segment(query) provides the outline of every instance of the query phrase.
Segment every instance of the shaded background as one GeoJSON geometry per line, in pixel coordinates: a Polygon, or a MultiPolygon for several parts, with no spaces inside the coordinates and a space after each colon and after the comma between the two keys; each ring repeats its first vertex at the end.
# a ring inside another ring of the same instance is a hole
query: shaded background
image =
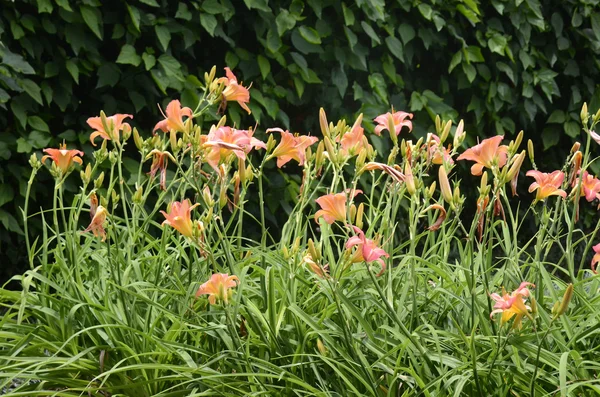
{"type": "MultiPolygon", "coordinates": [[[[478,138],[502,133],[511,138],[521,129],[536,143],[538,166],[546,172],[560,165],[574,140],[583,139],[578,116],[584,100],[594,113],[600,104],[599,78],[600,14],[596,1],[476,0],[385,1],[381,0],[316,1],[219,0],[193,1],[140,0],[102,2],[98,0],[0,0],[0,282],[26,268],[21,209],[30,169],[28,162],[30,154],[66,141],[69,147],[91,152],[86,119],[103,111],[135,114],[133,124],[147,135],[160,117],[156,104],[180,97],[184,105],[195,106],[202,75],[216,64],[220,76],[227,65],[248,85],[251,81],[252,116],[248,116],[235,105],[230,106],[230,118],[238,125],[280,126],[296,131],[318,133],[318,108],[324,106],[330,120],[354,117],[362,111],[367,120],[393,108],[415,112],[415,136],[431,131],[435,114],[454,119],[465,118],[469,146],[478,138]]],[[[272,168],[269,175],[268,215],[273,227],[279,226],[276,211],[287,210],[294,197],[294,185],[299,179],[272,168]]],[[[53,183],[48,172],[42,171],[32,189],[31,212],[48,205],[53,183]]],[[[77,177],[71,177],[66,190],[77,191],[77,177]]],[[[134,155],[124,164],[126,169],[139,161],[134,155]]],[[[40,230],[34,221],[30,228],[34,238],[40,230]]],[[[366,130],[373,129],[372,123],[364,122],[366,130]]]]}

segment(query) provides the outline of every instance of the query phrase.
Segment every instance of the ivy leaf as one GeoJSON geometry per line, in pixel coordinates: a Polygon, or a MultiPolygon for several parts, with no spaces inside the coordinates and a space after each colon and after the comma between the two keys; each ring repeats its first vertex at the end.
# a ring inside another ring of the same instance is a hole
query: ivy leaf
{"type": "Polygon", "coordinates": [[[134,26],[137,31],[140,32],[140,22],[141,18],[139,10],[135,7],[128,4],[127,3],[127,8],[131,19],[134,26]]]}
{"type": "Polygon", "coordinates": [[[38,116],[32,116],[28,117],[27,121],[29,125],[32,129],[40,131],[49,133],[50,132],[49,128],[47,124],[43,119],[38,116]]]}
{"type": "Polygon", "coordinates": [[[264,12],[271,13],[272,11],[268,5],[268,0],[243,0],[246,5],[248,9],[257,9],[261,11],[266,11],[264,12]]]}
{"type": "Polygon", "coordinates": [[[404,52],[402,44],[399,39],[393,36],[388,36],[385,40],[385,42],[388,48],[392,54],[393,55],[404,63],[404,52]]]}
{"type": "Polygon", "coordinates": [[[580,130],[580,125],[576,122],[572,121],[568,121],[563,125],[564,131],[564,132],[572,138],[576,138],[579,134],[581,129],[580,130]]]}
{"type": "Polygon", "coordinates": [[[416,33],[413,27],[406,23],[402,23],[398,29],[402,42],[406,45],[416,37],[416,33]]]}
{"type": "Polygon", "coordinates": [[[148,5],[152,7],[160,7],[156,0],[139,0],[140,2],[148,5]]]}
{"type": "Polygon", "coordinates": [[[474,80],[476,76],[477,72],[475,67],[471,64],[469,64],[463,63],[462,65],[463,71],[471,84],[474,80]]]}
{"type": "Polygon", "coordinates": [[[191,21],[192,19],[192,15],[188,8],[187,4],[181,2],[178,4],[178,8],[176,13],[175,18],[180,19],[186,20],[187,21],[191,21]]]}
{"type": "Polygon", "coordinates": [[[80,13],[84,20],[87,25],[97,37],[101,40],[103,39],[102,28],[103,24],[102,19],[102,15],[99,9],[97,8],[86,5],[82,5],[80,8],[80,13]]]}
{"type": "Polygon", "coordinates": [[[28,79],[25,79],[21,81],[21,86],[25,91],[31,97],[39,104],[43,106],[43,104],[40,87],[33,81],[28,79]]]}
{"type": "Polygon", "coordinates": [[[279,36],[281,36],[287,31],[293,29],[296,24],[296,19],[289,12],[289,11],[284,9],[278,14],[275,20],[276,25],[279,36]]]}
{"type": "Polygon", "coordinates": [[[378,35],[368,23],[362,20],[361,25],[362,27],[365,32],[372,40],[378,44],[381,44],[381,41],[378,35]]]}
{"type": "Polygon", "coordinates": [[[165,70],[167,76],[177,76],[180,74],[181,64],[173,57],[167,54],[163,54],[158,58],[158,62],[165,70]]]}
{"type": "Polygon", "coordinates": [[[40,149],[46,147],[49,143],[51,141],[52,137],[48,135],[43,133],[44,132],[34,130],[30,134],[28,138],[28,142],[32,145],[33,148],[40,149]]]}
{"type": "Polygon", "coordinates": [[[112,63],[106,62],[101,65],[98,69],[97,76],[98,74],[98,82],[96,88],[99,88],[105,86],[109,86],[114,87],[118,83],[120,75],[120,69],[116,65],[112,63]]]}
{"type": "Polygon", "coordinates": [[[309,43],[317,45],[321,45],[321,39],[318,32],[314,29],[303,25],[299,27],[299,32],[303,39],[304,39],[309,43]]]}
{"type": "Polygon", "coordinates": [[[20,153],[29,153],[32,149],[32,145],[26,140],[22,137],[20,137],[17,141],[17,152],[20,153]]]}
{"type": "Polygon", "coordinates": [[[155,31],[159,41],[164,51],[167,51],[168,47],[171,40],[171,35],[170,31],[166,26],[162,25],[156,25],[155,27],[155,31]]]}
{"type": "Polygon", "coordinates": [[[17,54],[15,54],[7,50],[6,49],[2,58],[2,64],[8,66],[17,72],[25,74],[35,74],[34,70],[29,63],[25,61],[23,57],[17,54]]]}
{"type": "Polygon", "coordinates": [[[122,47],[116,62],[116,63],[125,64],[130,64],[134,66],[139,66],[142,60],[140,56],[136,52],[135,48],[130,44],[126,44],[122,47]]]}
{"type": "Polygon", "coordinates": [[[432,16],[432,9],[430,5],[424,3],[420,3],[418,6],[418,8],[423,17],[428,20],[431,20],[432,16]]]}
{"type": "Polygon", "coordinates": [[[460,50],[456,52],[452,58],[448,69],[448,73],[451,73],[454,68],[462,61],[462,51],[460,50]]]}
{"type": "Polygon", "coordinates": [[[0,207],[7,203],[8,202],[12,201],[14,197],[14,191],[12,187],[10,185],[6,184],[0,184],[0,207]]]}
{"type": "Polygon", "coordinates": [[[77,84],[79,84],[79,68],[75,62],[71,59],[70,59],[66,61],[66,67],[72,77],[77,84]]]}
{"type": "Polygon", "coordinates": [[[263,80],[266,80],[271,70],[271,68],[269,60],[263,56],[262,55],[258,55],[257,60],[261,74],[263,80]]]}
{"type": "Polygon", "coordinates": [[[494,34],[488,41],[488,45],[491,51],[497,53],[501,55],[504,55],[504,50],[507,44],[507,39],[503,36],[499,34],[494,34]]]}
{"type": "Polygon", "coordinates": [[[146,52],[145,52],[142,54],[142,58],[144,62],[145,68],[147,71],[151,69],[155,66],[156,62],[156,60],[155,56],[150,54],[146,52]]]}
{"type": "Polygon", "coordinates": [[[333,68],[331,77],[334,84],[337,88],[341,98],[344,98],[348,87],[348,79],[342,65],[338,66],[340,67],[333,68]]]}
{"type": "Polygon", "coordinates": [[[200,14],[200,20],[201,24],[208,33],[213,37],[214,37],[215,30],[218,24],[218,22],[215,16],[210,14],[209,14],[204,13],[200,14]]]}

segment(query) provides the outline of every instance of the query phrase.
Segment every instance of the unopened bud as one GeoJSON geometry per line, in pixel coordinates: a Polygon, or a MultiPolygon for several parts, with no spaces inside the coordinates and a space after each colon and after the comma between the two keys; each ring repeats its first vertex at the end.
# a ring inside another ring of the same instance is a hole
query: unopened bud
{"type": "Polygon", "coordinates": [[[325,110],[321,107],[319,113],[319,120],[321,131],[323,135],[323,136],[328,137],[329,135],[329,127],[326,116],[325,110]]]}
{"type": "Polygon", "coordinates": [[[516,139],[515,140],[515,145],[514,149],[516,152],[520,146],[521,145],[524,134],[524,132],[522,129],[518,134],[516,139]]]}
{"type": "Polygon", "coordinates": [[[213,66],[211,69],[209,74],[206,74],[205,72],[205,81],[207,86],[211,84],[213,81],[215,77],[216,73],[216,66],[213,66]]]}
{"type": "Polygon", "coordinates": [[[327,349],[319,337],[317,340],[317,348],[320,353],[320,354],[325,355],[328,353],[327,349]]]}
{"type": "Polygon", "coordinates": [[[122,133],[123,138],[123,142],[127,141],[131,135],[132,134],[132,130],[131,126],[128,125],[130,124],[124,124],[123,127],[123,135],[122,133]]]}
{"type": "Polygon", "coordinates": [[[212,198],[212,194],[208,185],[206,185],[203,190],[202,192],[202,196],[205,203],[208,207],[212,207],[214,205],[214,201],[212,198]]]}
{"type": "Polygon", "coordinates": [[[267,141],[266,146],[267,153],[270,153],[274,147],[275,147],[276,143],[274,136],[271,134],[270,134],[267,141]]]}
{"type": "Polygon", "coordinates": [[[487,171],[483,171],[480,183],[480,190],[482,193],[483,195],[483,190],[487,188],[488,188],[488,175],[487,171]]]}
{"type": "Polygon", "coordinates": [[[41,168],[42,164],[35,153],[32,153],[31,157],[30,155],[29,163],[32,168],[37,171],[38,170],[41,168]]]}
{"type": "Polygon", "coordinates": [[[393,117],[391,113],[389,113],[388,116],[387,125],[391,139],[395,146],[399,145],[398,144],[398,138],[396,134],[396,131],[394,122],[393,117]]]}
{"type": "Polygon", "coordinates": [[[364,206],[364,203],[360,203],[357,210],[355,224],[359,229],[362,229],[363,227],[364,206]]]}
{"type": "Polygon", "coordinates": [[[85,171],[81,171],[80,176],[81,174],[81,178],[85,185],[86,185],[90,182],[91,178],[92,169],[90,164],[88,163],[85,169],[85,171]]]}
{"type": "Polygon", "coordinates": [[[600,107],[594,116],[593,119],[594,122],[598,122],[596,121],[600,120],[600,107]]]}
{"type": "Polygon", "coordinates": [[[294,241],[293,246],[292,244],[292,248],[291,252],[293,256],[294,255],[298,252],[301,239],[301,238],[299,235],[294,241]]]}
{"type": "Polygon", "coordinates": [[[223,115],[221,119],[219,121],[216,127],[216,129],[223,127],[226,123],[227,119],[226,115],[223,115]]]}
{"type": "Polygon", "coordinates": [[[535,316],[538,312],[537,302],[534,296],[531,296],[530,298],[530,302],[531,312],[532,316],[535,316]]]}
{"type": "Polygon", "coordinates": [[[114,165],[118,160],[118,155],[116,151],[115,150],[111,150],[109,153],[109,159],[110,163],[114,165]]]}
{"type": "Polygon", "coordinates": [[[572,147],[571,149],[571,153],[575,153],[575,152],[579,151],[579,150],[581,146],[580,142],[575,142],[572,147]]]}
{"type": "Polygon", "coordinates": [[[464,121],[462,120],[461,119],[455,131],[455,133],[453,141],[453,146],[456,148],[460,147],[462,144],[466,135],[464,131],[464,121]]]}
{"type": "Polygon", "coordinates": [[[179,149],[177,142],[177,133],[175,130],[171,129],[169,133],[169,136],[170,144],[173,154],[177,154],[179,149]]]}
{"type": "Polygon", "coordinates": [[[516,187],[517,181],[522,164],[526,155],[526,151],[524,150],[519,154],[517,155],[513,163],[507,173],[505,179],[505,183],[509,181],[511,182],[511,187],[513,195],[516,195],[516,187]]]}
{"type": "Polygon", "coordinates": [[[113,205],[117,203],[118,203],[120,197],[119,194],[116,193],[116,190],[112,190],[111,193],[111,197],[113,204],[113,205]]]}
{"type": "Polygon", "coordinates": [[[452,121],[450,119],[445,125],[440,137],[440,142],[442,145],[447,138],[451,129],[452,125],[452,121]]]}
{"type": "Polygon", "coordinates": [[[320,251],[317,248],[314,243],[312,239],[309,238],[308,241],[308,250],[310,254],[311,257],[316,261],[320,261],[321,257],[320,251]]]}
{"type": "Polygon", "coordinates": [[[562,315],[567,311],[568,307],[573,295],[573,285],[571,282],[567,287],[563,296],[561,303],[556,312],[555,317],[558,317],[562,315]]]}
{"type": "Polygon", "coordinates": [[[135,146],[141,151],[143,150],[143,140],[139,134],[139,131],[136,129],[138,128],[133,128],[133,132],[134,142],[135,146]]]}
{"type": "Polygon", "coordinates": [[[329,157],[330,161],[335,164],[337,162],[336,151],[329,137],[325,136],[323,140],[326,149],[329,157]]]}
{"type": "Polygon", "coordinates": [[[133,203],[140,205],[143,201],[143,188],[140,184],[140,186],[137,186],[137,188],[132,198],[133,203]]]}
{"type": "Polygon", "coordinates": [[[228,201],[226,193],[226,189],[224,186],[224,182],[220,190],[219,199],[219,206],[221,209],[227,205],[227,201],[228,201]]]}
{"type": "Polygon", "coordinates": [[[352,224],[355,224],[356,215],[357,211],[356,205],[354,204],[352,204],[349,210],[350,220],[352,224]]]}
{"type": "Polygon", "coordinates": [[[460,205],[462,204],[460,188],[459,185],[456,185],[454,189],[453,196],[453,203],[456,207],[456,205],[460,205]]]}
{"type": "Polygon", "coordinates": [[[367,153],[368,151],[363,149],[363,150],[360,151],[356,159],[355,166],[356,164],[356,169],[361,169],[364,165],[366,161],[367,153]]]}
{"type": "Polygon", "coordinates": [[[534,163],[534,148],[533,143],[531,139],[529,139],[527,145],[528,154],[531,162],[534,163]]]}
{"type": "Polygon", "coordinates": [[[320,170],[324,164],[325,158],[324,154],[325,148],[323,141],[320,141],[317,147],[317,149],[315,159],[315,169],[320,170]]]}
{"type": "Polygon", "coordinates": [[[416,192],[416,186],[411,166],[409,161],[406,161],[405,164],[404,175],[405,173],[405,183],[407,190],[411,196],[415,194],[416,192]]]}
{"type": "Polygon", "coordinates": [[[435,120],[435,122],[436,134],[441,135],[442,127],[442,121],[439,114],[437,114],[435,120]]]}
{"type": "Polygon", "coordinates": [[[442,164],[439,168],[438,176],[439,178],[440,188],[442,196],[445,201],[452,206],[453,202],[453,194],[445,167],[442,164]]]}
{"type": "Polygon", "coordinates": [[[97,189],[101,188],[103,183],[104,177],[104,172],[101,172],[97,179],[94,181],[94,185],[95,189],[97,189]]]}
{"type": "Polygon", "coordinates": [[[433,182],[430,186],[427,192],[429,198],[433,197],[434,194],[437,186],[436,181],[433,181],[433,182]]]}
{"type": "Polygon", "coordinates": [[[589,116],[587,104],[585,101],[580,112],[580,117],[583,124],[587,126],[589,120],[589,116]]]}
{"type": "Polygon", "coordinates": [[[391,150],[389,155],[388,158],[387,164],[389,165],[394,164],[398,153],[398,147],[396,146],[394,146],[391,150]]]}

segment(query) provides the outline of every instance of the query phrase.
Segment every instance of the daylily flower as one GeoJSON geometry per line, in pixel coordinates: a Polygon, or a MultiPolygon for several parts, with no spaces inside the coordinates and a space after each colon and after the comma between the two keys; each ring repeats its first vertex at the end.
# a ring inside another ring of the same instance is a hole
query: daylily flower
{"type": "MultiPolygon", "coordinates": [[[[188,118],[192,118],[193,114],[191,108],[187,107],[182,108],[179,100],[172,100],[168,105],[166,109],[166,116],[163,112],[165,119],[157,123],[154,128],[153,132],[160,129],[164,132],[168,132],[171,130],[178,132],[183,132],[185,129],[183,118],[183,116],[187,116],[188,118]]],[[[162,108],[161,111],[162,114],[162,108]]]]}
{"type": "Polygon", "coordinates": [[[373,162],[368,162],[362,169],[359,173],[361,173],[364,171],[380,170],[385,172],[390,176],[397,182],[405,182],[406,176],[401,170],[383,163],[373,162]]]}
{"type": "Polygon", "coordinates": [[[320,278],[325,278],[329,277],[329,266],[328,264],[322,267],[316,262],[313,259],[310,253],[307,253],[303,258],[303,262],[307,264],[311,270],[316,275],[320,278]]]}
{"type": "Polygon", "coordinates": [[[162,190],[166,190],[166,168],[168,164],[169,157],[173,162],[176,162],[175,158],[167,151],[162,151],[155,149],[150,152],[146,158],[146,160],[152,157],[153,159],[151,166],[150,172],[148,174],[154,179],[156,172],[160,170],[160,186],[162,190]]]}
{"type": "Polygon", "coordinates": [[[160,211],[166,219],[163,223],[168,225],[176,229],[183,235],[187,237],[193,237],[193,223],[191,219],[191,210],[200,204],[191,205],[189,198],[180,203],[176,201],[170,204],[170,209],[168,213],[160,211]]]}
{"type": "Polygon", "coordinates": [[[594,249],[595,254],[592,259],[591,264],[591,270],[595,273],[597,273],[596,268],[597,263],[600,261],[600,243],[593,246],[593,251],[594,249]]]}
{"type": "Polygon", "coordinates": [[[359,154],[362,150],[367,148],[369,145],[367,139],[364,134],[364,130],[361,126],[363,116],[360,114],[350,131],[345,133],[341,138],[341,151],[344,156],[350,156],[359,154]]]}
{"type": "Polygon", "coordinates": [[[590,135],[593,140],[598,144],[600,144],[600,135],[594,131],[590,131],[590,135]]]}
{"type": "Polygon", "coordinates": [[[78,156],[82,156],[85,154],[81,151],[77,150],[66,150],[66,144],[61,144],[58,149],[47,148],[42,151],[48,154],[42,157],[41,162],[44,163],[46,159],[51,158],[59,169],[60,169],[63,175],[66,175],[69,171],[74,162],[82,165],[82,159],[78,156]]]}
{"type": "Polygon", "coordinates": [[[280,132],[282,137],[282,138],[279,144],[274,150],[270,157],[277,157],[277,166],[280,168],[292,159],[296,160],[300,166],[304,165],[306,158],[306,149],[318,141],[317,137],[297,135],[293,135],[289,131],[285,131],[280,128],[270,128],[265,131],[268,132],[280,132]]]}
{"type": "Polygon", "coordinates": [[[222,94],[225,101],[237,101],[240,106],[250,115],[251,111],[246,104],[250,101],[249,87],[244,87],[240,84],[238,84],[237,78],[232,72],[229,67],[225,67],[226,75],[228,77],[223,77],[218,80],[218,82],[223,82],[226,87],[223,91],[222,94]]]}
{"type": "MultiPolygon", "coordinates": [[[[587,201],[590,202],[594,201],[594,199],[598,198],[600,194],[600,180],[586,171],[584,171],[582,177],[581,190],[587,201]]],[[[573,181],[573,185],[575,188],[578,182],[578,178],[573,181]]]]}
{"type": "Polygon", "coordinates": [[[122,122],[126,118],[133,118],[133,116],[129,114],[116,114],[106,118],[106,131],[101,116],[88,118],[87,123],[91,128],[95,130],[90,136],[90,140],[93,146],[96,146],[94,142],[95,138],[99,136],[106,140],[114,140],[119,142],[120,136],[120,131],[131,130],[131,126],[127,123],[122,122]]]}
{"type": "Polygon", "coordinates": [[[226,159],[232,153],[240,159],[245,160],[248,153],[254,148],[259,148],[266,149],[265,143],[253,137],[253,130],[240,130],[225,126],[217,128],[213,128],[209,133],[203,146],[210,148],[207,158],[207,162],[216,170],[218,170],[219,162],[226,159]]]}
{"type": "Polygon", "coordinates": [[[209,295],[208,299],[210,304],[213,305],[217,303],[217,300],[221,301],[226,305],[232,294],[231,288],[235,288],[239,282],[239,278],[234,275],[230,275],[226,273],[213,274],[209,280],[201,285],[195,295],[197,299],[201,295],[209,295]]]}
{"type": "MultiPolygon", "coordinates": [[[[317,211],[314,218],[318,223],[318,218],[322,216],[327,224],[332,224],[336,221],[345,222],[346,220],[347,192],[344,193],[330,194],[319,197],[316,201],[322,209],[317,211]]],[[[361,190],[355,190],[353,197],[362,192],[361,190]]]]}
{"type": "Polygon", "coordinates": [[[524,299],[530,297],[530,292],[528,288],[530,286],[535,288],[534,284],[527,282],[522,282],[517,290],[516,290],[509,295],[504,289],[502,295],[494,293],[489,296],[495,301],[494,310],[489,314],[491,319],[495,313],[502,313],[501,324],[503,324],[509,320],[514,316],[516,316],[513,324],[513,328],[520,328],[523,316],[531,317],[530,312],[532,308],[525,304],[524,299]]]}
{"type": "Polygon", "coordinates": [[[90,224],[83,232],[86,232],[92,231],[95,237],[102,237],[102,241],[106,241],[106,233],[104,228],[104,224],[108,215],[108,211],[104,207],[100,205],[96,209],[90,224]]]}
{"type": "Polygon", "coordinates": [[[474,147],[468,149],[457,158],[457,160],[468,160],[477,162],[471,168],[471,173],[476,176],[481,175],[484,167],[491,168],[495,164],[497,164],[498,168],[502,168],[507,162],[507,157],[508,147],[499,143],[505,138],[501,135],[500,135],[486,139],[474,147]]]}
{"type": "Polygon", "coordinates": [[[407,127],[412,132],[412,123],[410,120],[406,120],[406,118],[412,119],[414,114],[401,111],[396,111],[398,112],[390,113],[390,112],[380,115],[373,120],[379,124],[374,128],[374,133],[379,136],[383,130],[388,129],[389,131],[390,123],[390,117],[394,127],[394,131],[397,136],[403,127],[407,127]]]}
{"type": "Polygon", "coordinates": [[[352,263],[363,262],[370,263],[375,261],[381,263],[381,271],[376,275],[379,277],[385,272],[386,266],[385,262],[381,258],[382,256],[388,258],[389,255],[386,251],[379,247],[375,241],[366,238],[363,231],[359,228],[355,226],[351,226],[357,235],[350,238],[345,245],[346,249],[350,249],[356,245],[358,249],[351,258],[352,263]]]}
{"type": "Polygon", "coordinates": [[[530,170],[525,174],[534,178],[536,182],[531,184],[528,190],[530,193],[537,189],[535,201],[542,200],[552,195],[558,195],[566,199],[567,194],[564,190],[560,189],[565,176],[562,171],[557,170],[549,174],[534,170],[530,170]]]}
{"type": "Polygon", "coordinates": [[[444,148],[441,144],[441,139],[437,135],[430,133],[428,136],[426,146],[427,144],[427,149],[428,159],[432,164],[440,165],[444,163],[444,162],[450,165],[455,164],[450,153],[450,148],[444,148]]]}

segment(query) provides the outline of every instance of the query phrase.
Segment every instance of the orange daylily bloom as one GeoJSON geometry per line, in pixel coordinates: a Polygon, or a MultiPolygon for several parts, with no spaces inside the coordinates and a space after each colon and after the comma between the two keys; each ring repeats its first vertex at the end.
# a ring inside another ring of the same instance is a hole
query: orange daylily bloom
{"type": "Polygon", "coordinates": [[[102,241],[106,241],[106,232],[104,228],[104,224],[108,215],[108,211],[104,207],[100,205],[95,210],[92,220],[90,224],[84,231],[85,232],[92,231],[95,237],[102,237],[102,241]]]}
{"type": "Polygon", "coordinates": [[[592,259],[591,264],[591,270],[595,273],[597,273],[596,268],[597,263],[600,261],[600,243],[593,246],[593,251],[594,249],[595,254],[592,259]]]}
{"type": "Polygon", "coordinates": [[[237,101],[240,106],[250,114],[251,112],[250,108],[245,104],[250,102],[250,97],[249,90],[250,86],[246,88],[239,84],[236,77],[230,69],[229,67],[225,67],[226,75],[228,77],[223,77],[218,80],[218,82],[223,82],[226,87],[223,91],[222,94],[225,101],[237,101]]]}
{"type": "Polygon", "coordinates": [[[187,237],[193,237],[193,223],[191,219],[191,210],[200,204],[191,205],[190,201],[188,198],[182,202],[178,202],[176,201],[170,204],[170,209],[168,213],[160,211],[166,219],[165,220],[162,225],[166,224],[176,229],[183,235],[187,237]]]}
{"type": "MultiPolygon", "coordinates": [[[[595,200],[593,199],[600,198],[600,180],[586,171],[583,172],[581,188],[582,195],[584,195],[587,201],[591,202],[595,200]]],[[[578,182],[578,178],[573,181],[573,185],[575,188],[578,182]]]]}
{"type": "Polygon", "coordinates": [[[120,136],[120,131],[127,130],[131,130],[131,126],[127,123],[122,122],[126,118],[133,118],[133,116],[129,114],[116,114],[112,116],[106,117],[106,122],[108,130],[107,132],[102,122],[102,116],[87,118],[87,123],[91,128],[95,130],[90,136],[90,140],[93,146],[96,146],[94,142],[95,138],[99,136],[106,140],[116,140],[118,143],[120,136]]]}
{"type": "Polygon", "coordinates": [[[46,159],[51,158],[57,166],[61,171],[63,175],[67,174],[74,162],[82,165],[82,159],[78,156],[82,156],[85,154],[81,151],[77,150],[66,150],[66,144],[61,144],[58,149],[47,148],[42,151],[48,154],[42,157],[41,162],[44,163],[46,159]]]}
{"type": "Polygon", "coordinates": [[[412,119],[414,114],[401,111],[396,111],[398,112],[390,113],[390,112],[380,115],[373,120],[379,124],[374,128],[374,133],[380,137],[382,131],[389,128],[390,124],[389,121],[391,117],[394,127],[394,131],[397,136],[403,127],[407,127],[409,130],[409,132],[412,131],[412,123],[410,120],[406,120],[406,118],[412,119]]]}
{"type": "Polygon", "coordinates": [[[528,288],[530,286],[535,288],[534,284],[527,282],[522,282],[517,290],[509,294],[503,290],[502,295],[494,293],[489,296],[495,301],[494,310],[489,314],[491,319],[495,313],[502,313],[501,324],[503,324],[509,320],[514,316],[516,316],[513,324],[513,328],[520,328],[522,319],[525,316],[532,318],[529,313],[532,308],[525,304],[524,299],[529,297],[531,293],[528,288]]]}
{"type": "Polygon", "coordinates": [[[217,303],[217,300],[221,301],[226,305],[232,293],[231,288],[235,288],[239,282],[239,278],[234,275],[230,275],[226,273],[221,273],[219,274],[213,274],[210,279],[201,285],[195,295],[197,299],[201,295],[209,295],[208,299],[210,304],[213,305],[217,303]]]}
{"type": "Polygon", "coordinates": [[[152,157],[153,159],[151,166],[150,172],[148,173],[153,179],[155,176],[157,171],[160,171],[160,186],[162,190],[166,190],[166,168],[168,164],[169,157],[173,162],[176,162],[175,158],[170,153],[166,151],[162,151],[155,149],[150,152],[146,158],[146,160],[152,157]]]}
{"type": "Polygon", "coordinates": [[[534,170],[530,170],[525,174],[534,178],[536,182],[531,184],[528,190],[530,193],[537,189],[535,201],[542,200],[552,195],[558,195],[566,199],[567,194],[564,190],[560,189],[565,176],[562,171],[557,170],[549,174],[534,170]]]}
{"type": "Polygon", "coordinates": [[[229,155],[234,154],[241,160],[245,160],[248,153],[254,148],[259,148],[266,149],[266,144],[258,139],[253,137],[253,131],[251,127],[249,130],[240,130],[224,126],[217,128],[212,128],[206,138],[204,146],[210,148],[207,158],[207,162],[216,170],[218,170],[219,162],[226,159],[229,155]]]}
{"type": "MultiPolygon", "coordinates": [[[[332,224],[336,221],[345,222],[346,220],[347,193],[330,194],[319,197],[316,201],[322,209],[317,211],[314,218],[318,223],[318,218],[322,216],[327,224],[332,224]]],[[[362,192],[361,190],[355,190],[352,197],[353,197],[362,192]]]]}
{"type": "Polygon", "coordinates": [[[272,132],[280,132],[282,137],[282,138],[279,144],[274,150],[271,156],[277,158],[277,166],[280,168],[288,162],[293,159],[297,161],[302,167],[306,159],[306,149],[318,141],[317,137],[299,135],[295,136],[288,131],[285,131],[280,128],[271,128],[266,130],[267,133],[272,132]]]}
{"type": "MultiPolygon", "coordinates": [[[[166,109],[166,116],[163,112],[165,119],[157,123],[154,128],[153,132],[159,129],[164,132],[168,132],[172,130],[179,132],[183,132],[185,129],[183,118],[184,115],[190,118],[194,117],[191,108],[187,107],[182,108],[179,100],[172,100],[168,105],[166,109]]],[[[162,108],[161,111],[162,114],[162,108]]]]}
{"type": "Polygon", "coordinates": [[[505,138],[501,135],[500,135],[486,139],[474,147],[468,149],[459,156],[456,160],[468,160],[477,162],[471,168],[472,174],[478,176],[482,174],[484,166],[491,169],[495,162],[500,169],[506,164],[507,160],[508,147],[499,143],[505,138]]]}
{"type": "Polygon", "coordinates": [[[345,245],[346,249],[351,249],[353,246],[357,246],[358,250],[354,254],[351,260],[353,263],[362,262],[370,263],[375,261],[381,263],[381,271],[376,275],[379,277],[386,271],[386,263],[380,258],[383,257],[389,258],[389,254],[377,245],[377,243],[373,240],[366,238],[363,231],[359,228],[353,225],[352,228],[356,234],[356,235],[350,238],[345,245]]]}
{"type": "Polygon", "coordinates": [[[364,130],[361,126],[363,116],[360,114],[349,132],[347,132],[342,136],[340,141],[341,145],[341,151],[344,156],[350,156],[359,154],[362,150],[367,148],[369,145],[367,139],[364,134],[364,130]]]}

